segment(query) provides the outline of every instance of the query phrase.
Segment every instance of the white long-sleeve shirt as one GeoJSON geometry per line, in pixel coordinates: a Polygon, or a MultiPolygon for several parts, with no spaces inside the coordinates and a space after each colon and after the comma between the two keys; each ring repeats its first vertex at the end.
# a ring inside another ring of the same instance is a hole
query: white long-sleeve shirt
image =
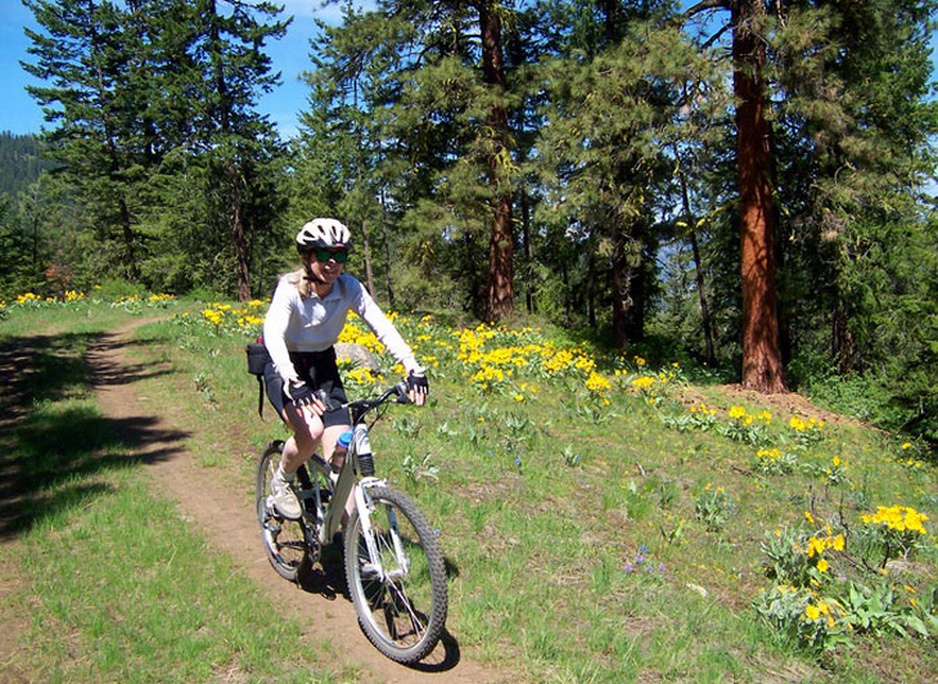
{"type": "Polygon", "coordinates": [[[350,275],[342,274],[336,280],[329,294],[322,298],[313,293],[306,299],[302,298],[297,288],[287,276],[280,278],[264,322],[263,337],[276,371],[287,382],[300,380],[289,357],[289,352],[325,351],[336,343],[345,325],[349,311],[354,310],[370,328],[377,338],[398,362],[402,363],[407,372],[420,369],[412,350],[359,281],[350,275]]]}

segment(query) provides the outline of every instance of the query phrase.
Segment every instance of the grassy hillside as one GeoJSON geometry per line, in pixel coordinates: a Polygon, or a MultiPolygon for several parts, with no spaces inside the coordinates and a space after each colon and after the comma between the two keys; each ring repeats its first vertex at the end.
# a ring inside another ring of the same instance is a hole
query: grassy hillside
{"type": "MultiPolygon", "coordinates": [[[[522,681],[798,681],[824,678],[854,681],[927,681],[938,668],[936,600],[938,485],[935,462],[921,446],[817,410],[798,396],[763,398],[723,386],[691,384],[678,364],[652,369],[641,357],[604,355],[537,329],[455,329],[431,317],[395,319],[430,371],[433,397],[426,408],[396,407],[372,431],[379,472],[416,497],[440,534],[451,575],[450,629],[465,657],[511,670],[522,681]]],[[[72,359],[68,392],[53,373],[37,377],[46,399],[30,407],[14,448],[26,459],[42,462],[51,453],[23,436],[47,415],[87,400],[80,371],[83,331],[110,327],[137,315],[166,317],[140,328],[139,362],[172,369],[134,381],[135,385],[191,428],[187,447],[250,507],[253,459],[267,441],[285,435],[267,410],[266,422],[256,417],[256,385],[245,369],[242,346],[257,333],[262,307],[140,300],[111,305],[82,298],[67,304],[8,304],[1,334],[5,347],[39,330],[53,331],[60,356],[72,359]]],[[[3,564],[27,570],[32,627],[23,637],[24,648],[47,645],[43,629],[51,624],[75,633],[79,651],[109,627],[86,624],[74,607],[63,607],[57,588],[80,567],[100,565],[101,541],[82,533],[90,518],[118,507],[125,524],[151,525],[167,514],[160,504],[139,512],[105,487],[78,486],[82,493],[63,502],[52,525],[68,536],[70,554],[55,554],[48,547],[50,523],[42,517],[17,532],[26,551],[22,558],[4,555],[3,564]]],[[[349,367],[349,394],[359,396],[398,377],[372,337],[352,321],[346,339],[375,348],[388,371],[381,380],[349,367]]],[[[72,485],[115,478],[134,483],[134,466],[75,473],[72,485]]],[[[81,595],[106,616],[120,598],[90,582],[81,595]]],[[[229,622],[250,632],[253,618],[238,611],[238,589],[228,607],[211,599],[229,622]]],[[[31,648],[46,671],[61,672],[63,655],[54,650],[31,648]]],[[[114,663],[94,661],[78,679],[113,679],[114,663]]],[[[200,680],[197,649],[171,655],[200,680]]],[[[134,558],[137,577],[146,577],[149,558],[134,558]]],[[[264,670],[252,659],[244,668],[264,680],[264,670]]],[[[127,634],[114,643],[115,652],[131,648],[127,634]]],[[[35,500],[53,493],[39,487],[30,493],[35,500]]],[[[150,592],[162,589],[130,584],[128,590],[150,592]]],[[[197,591],[226,591],[204,582],[197,591]]],[[[193,568],[181,564],[179,584],[193,568]]]]}

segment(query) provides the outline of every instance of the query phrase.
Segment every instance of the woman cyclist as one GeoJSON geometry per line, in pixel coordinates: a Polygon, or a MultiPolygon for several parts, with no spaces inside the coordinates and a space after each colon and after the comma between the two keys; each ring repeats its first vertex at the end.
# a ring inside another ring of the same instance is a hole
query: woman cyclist
{"type": "Polygon", "coordinates": [[[292,485],[297,470],[321,443],[325,458],[331,459],[339,435],[349,429],[350,419],[347,409],[330,408],[320,397],[325,396],[336,405],[348,402],[337,367],[334,347],[345,324],[348,312],[355,311],[408,373],[406,381],[410,400],[419,406],[425,403],[429,388],[424,369],[418,364],[411,349],[358,280],[342,272],[349,255],[350,237],[348,228],[336,219],[320,218],[306,223],[296,235],[296,245],[302,261],[301,269],[280,277],[264,323],[263,339],[271,359],[264,370],[268,398],[293,434],[285,443],[278,469],[271,481],[275,506],[282,516],[293,519],[301,517],[301,507],[292,485]]]}

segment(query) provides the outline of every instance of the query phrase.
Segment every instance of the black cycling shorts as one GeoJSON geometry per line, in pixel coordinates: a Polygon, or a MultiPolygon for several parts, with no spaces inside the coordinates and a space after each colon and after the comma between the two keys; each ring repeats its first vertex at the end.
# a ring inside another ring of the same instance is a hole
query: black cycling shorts
{"type": "MultiPolygon", "coordinates": [[[[336,364],[336,353],[333,347],[321,352],[290,352],[290,358],[299,377],[314,390],[322,389],[336,404],[349,402],[336,364]]],[[[285,404],[291,401],[284,392],[284,380],[275,372],[273,362],[268,362],[265,367],[264,377],[268,399],[282,417],[285,404]]],[[[350,425],[350,415],[347,407],[326,412],[322,417],[323,423],[326,427],[336,425],[350,425]]]]}

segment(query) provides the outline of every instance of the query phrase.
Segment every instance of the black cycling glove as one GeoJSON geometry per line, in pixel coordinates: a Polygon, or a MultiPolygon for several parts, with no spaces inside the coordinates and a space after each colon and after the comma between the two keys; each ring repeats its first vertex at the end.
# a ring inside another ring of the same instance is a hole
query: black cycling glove
{"type": "Polygon", "coordinates": [[[429,393],[429,384],[424,372],[423,370],[415,371],[411,370],[406,380],[408,392],[415,391],[419,394],[428,395],[429,393]]]}
{"type": "Polygon", "coordinates": [[[311,405],[315,401],[316,397],[313,391],[303,381],[290,381],[288,385],[288,393],[296,407],[303,407],[311,405]]]}

